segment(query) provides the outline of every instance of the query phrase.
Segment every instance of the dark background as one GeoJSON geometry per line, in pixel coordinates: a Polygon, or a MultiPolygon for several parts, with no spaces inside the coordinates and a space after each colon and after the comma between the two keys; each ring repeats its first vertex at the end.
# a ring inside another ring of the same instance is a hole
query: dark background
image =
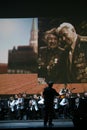
{"type": "Polygon", "coordinates": [[[54,16],[58,17],[59,16],[66,17],[66,16],[70,18],[75,17],[75,20],[77,20],[79,16],[80,19],[82,19],[86,17],[87,19],[87,16],[84,15],[87,15],[87,7],[86,0],[55,0],[51,2],[50,0],[38,1],[40,0],[13,0],[15,1],[11,0],[0,0],[0,17],[2,18],[6,17],[9,18],[14,17],[12,18],[17,17],[17,18],[22,17],[43,17],[54,16]]]}
{"type": "Polygon", "coordinates": [[[0,18],[23,18],[38,17],[43,18],[43,17],[47,18],[46,23],[47,21],[47,26],[39,24],[44,27],[45,30],[45,27],[49,29],[53,26],[54,26],[55,21],[57,21],[55,26],[56,26],[62,22],[64,21],[69,22],[71,22],[75,26],[78,33],[81,33],[81,35],[87,35],[87,17],[87,7],[86,0],[55,0],[51,2],[50,0],[38,1],[40,0],[13,0],[1,0],[0,3],[0,18]],[[52,19],[54,19],[55,20],[49,20],[52,19]],[[51,23],[48,22],[51,21],[51,23]],[[50,17],[50,19],[49,18],[47,17],[50,17]]]}

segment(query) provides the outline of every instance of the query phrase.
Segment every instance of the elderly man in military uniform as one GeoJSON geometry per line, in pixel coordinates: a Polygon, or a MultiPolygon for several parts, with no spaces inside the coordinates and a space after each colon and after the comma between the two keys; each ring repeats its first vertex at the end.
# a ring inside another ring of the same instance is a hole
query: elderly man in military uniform
{"type": "Polygon", "coordinates": [[[55,33],[55,28],[51,30],[45,32],[44,37],[44,44],[47,46],[43,46],[39,48],[39,52],[38,65],[38,76],[41,77],[45,78],[46,82],[48,82],[50,80],[54,81],[56,83],[58,79],[58,70],[59,72],[58,68],[59,69],[58,65],[59,61],[59,57],[58,44],[58,38],[55,33]]]}
{"type": "Polygon", "coordinates": [[[78,34],[77,34],[75,29],[73,25],[69,23],[63,23],[57,28],[56,29],[56,33],[59,39],[60,45],[60,47],[59,47],[62,52],[61,60],[61,64],[60,69],[61,67],[63,68],[59,70],[62,70],[60,74],[61,77],[61,74],[64,79],[65,77],[65,82],[68,83],[86,83],[87,81],[87,36],[81,36],[78,34]]]}

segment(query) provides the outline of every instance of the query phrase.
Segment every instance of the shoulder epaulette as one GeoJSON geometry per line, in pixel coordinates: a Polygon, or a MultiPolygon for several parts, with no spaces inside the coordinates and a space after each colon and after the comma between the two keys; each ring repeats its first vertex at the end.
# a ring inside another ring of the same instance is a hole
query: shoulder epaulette
{"type": "Polygon", "coordinates": [[[87,36],[80,36],[80,40],[86,42],[87,42],[87,36]]]}
{"type": "Polygon", "coordinates": [[[47,46],[43,46],[41,47],[39,48],[41,49],[47,49],[47,46]]]}

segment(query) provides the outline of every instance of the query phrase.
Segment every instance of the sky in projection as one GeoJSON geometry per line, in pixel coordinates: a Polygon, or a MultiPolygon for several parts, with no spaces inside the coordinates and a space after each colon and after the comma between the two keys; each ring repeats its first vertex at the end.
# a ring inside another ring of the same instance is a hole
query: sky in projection
{"type": "MultiPolygon", "coordinates": [[[[6,19],[4,18],[2,19],[0,19],[0,63],[8,63],[8,50],[12,50],[15,45],[15,49],[16,48],[19,46],[25,45],[29,45],[30,38],[30,34],[32,26],[32,22],[33,18],[6,18],[6,19]]],[[[35,22],[36,28],[37,30],[38,24],[38,20],[39,19],[35,18],[35,22]]]]}

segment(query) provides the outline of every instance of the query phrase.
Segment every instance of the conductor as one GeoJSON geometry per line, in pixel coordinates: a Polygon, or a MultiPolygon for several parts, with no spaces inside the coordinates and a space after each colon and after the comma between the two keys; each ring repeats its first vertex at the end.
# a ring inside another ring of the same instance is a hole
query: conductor
{"type": "Polygon", "coordinates": [[[44,89],[43,93],[44,101],[44,107],[45,105],[44,112],[44,127],[47,127],[47,122],[50,128],[51,127],[53,126],[52,120],[53,122],[54,105],[54,98],[55,96],[59,96],[59,94],[53,87],[54,82],[53,81],[49,81],[48,84],[49,85],[45,88],[44,89]]]}

